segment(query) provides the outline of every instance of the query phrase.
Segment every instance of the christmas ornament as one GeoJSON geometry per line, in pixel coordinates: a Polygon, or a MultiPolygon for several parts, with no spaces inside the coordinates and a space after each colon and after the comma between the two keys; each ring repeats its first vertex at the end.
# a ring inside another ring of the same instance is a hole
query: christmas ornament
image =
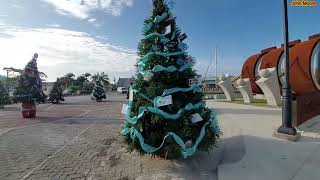
{"type": "Polygon", "coordinates": [[[188,63],[192,65],[193,65],[197,62],[195,62],[195,58],[191,57],[193,56],[188,55],[186,59],[186,63],[188,63]]]}
{"type": "Polygon", "coordinates": [[[172,95],[167,95],[169,96],[160,97],[156,98],[155,101],[155,106],[158,107],[164,106],[172,104],[172,95]]]}
{"type": "Polygon", "coordinates": [[[154,77],[154,73],[153,73],[149,71],[145,73],[144,78],[145,81],[149,81],[154,77]]]}
{"type": "Polygon", "coordinates": [[[200,79],[196,77],[196,78],[189,79],[189,86],[193,86],[200,85],[201,84],[201,80],[200,79]]]}
{"type": "Polygon", "coordinates": [[[171,24],[169,25],[165,28],[165,32],[164,35],[170,34],[171,32],[171,24]]]}
{"type": "Polygon", "coordinates": [[[193,141],[191,140],[187,140],[185,144],[187,148],[191,148],[193,143],[193,141]]]}
{"type": "Polygon", "coordinates": [[[191,119],[192,123],[196,123],[202,121],[203,121],[203,120],[199,113],[195,113],[197,114],[193,114],[191,117],[191,119]]]}

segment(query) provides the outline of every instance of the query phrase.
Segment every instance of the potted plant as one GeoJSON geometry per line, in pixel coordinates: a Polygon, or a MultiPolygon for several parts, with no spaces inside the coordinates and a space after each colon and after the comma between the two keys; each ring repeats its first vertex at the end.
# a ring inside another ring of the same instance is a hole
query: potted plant
{"type": "Polygon", "coordinates": [[[42,81],[41,76],[45,76],[45,74],[38,71],[37,64],[37,62],[38,54],[34,54],[34,55],[31,61],[26,65],[24,69],[19,71],[21,75],[20,76],[18,81],[18,85],[15,90],[14,95],[15,101],[17,102],[21,102],[22,104],[21,110],[23,118],[31,118],[36,116],[36,104],[39,103],[44,103],[46,99],[46,95],[43,93],[42,88],[42,81]]]}

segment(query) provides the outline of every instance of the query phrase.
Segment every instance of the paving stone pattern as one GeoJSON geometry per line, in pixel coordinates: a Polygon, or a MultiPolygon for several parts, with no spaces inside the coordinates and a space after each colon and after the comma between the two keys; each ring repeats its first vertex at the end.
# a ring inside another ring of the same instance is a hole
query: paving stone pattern
{"type": "Polygon", "coordinates": [[[58,105],[52,109],[56,110],[63,109],[67,111],[68,109],[77,108],[90,111],[87,115],[62,121],[14,130],[0,137],[0,180],[23,179],[81,179],[86,179],[90,180],[99,179],[116,179],[120,180],[131,179],[170,179],[176,175],[170,176],[171,162],[161,159],[153,159],[149,156],[142,157],[135,153],[128,153],[125,145],[122,140],[120,133],[123,122],[123,116],[120,112],[122,105],[125,101],[124,97],[116,99],[112,99],[106,102],[98,103],[86,100],[58,105]]]}

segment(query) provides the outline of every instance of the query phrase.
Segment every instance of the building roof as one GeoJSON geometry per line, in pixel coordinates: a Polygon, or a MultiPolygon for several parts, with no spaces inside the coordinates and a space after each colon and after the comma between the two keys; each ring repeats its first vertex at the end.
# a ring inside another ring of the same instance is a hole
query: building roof
{"type": "Polygon", "coordinates": [[[122,87],[129,88],[131,83],[133,80],[133,78],[119,78],[118,83],[117,81],[117,86],[120,87],[122,87]]]}

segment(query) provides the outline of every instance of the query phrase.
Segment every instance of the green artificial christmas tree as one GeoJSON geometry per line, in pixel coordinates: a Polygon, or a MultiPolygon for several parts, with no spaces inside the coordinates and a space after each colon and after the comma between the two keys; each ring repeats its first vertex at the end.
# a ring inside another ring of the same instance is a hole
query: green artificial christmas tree
{"type": "Polygon", "coordinates": [[[34,54],[34,55],[31,61],[26,65],[24,69],[19,71],[21,75],[20,76],[18,81],[18,85],[16,88],[14,93],[14,97],[16,102],[21,102],[22,104],[22,113],[24,117],[35,117],[36,111],[36,102],[40,103],[44,103],[46,100],[46,96],[43,92],[42,87],[42,80],[40,76],[45,76],[45,74],[41,72],[39,72],[37,66],[37,62],[38,54],[34,54]]]}
{"type": "Polygon", "coordinates": [[[60,79],[57,79],[57,80],[53,85],[51,92],[50,92],[48,101],[52,103],[53,104],[58,104],[61,102],[59,101],[64,101],[63,92],[62,83],[60,79]]]}
{"type": "Polygon", "coordinates": [[[106,99],[106,93],[104,87],[109,84],[109,80],[107,75],[103,73],[99,74],[98,72],[97,74],[93,76],[93,80],[95,81],[95,85],[92,92],[91,97],[92,100],[96,100],[98,102],[103,101],[101,100],[106,99]]]}
{"type": "Polygon", "coordinates": [[[11,101],[9,97],[9,95],[4,86],[3,85],[3,84],[0,80],[0,108],[3,108],[4,105],[12,103],[11,102],[11,101]]]}
{"type": "Polygon", "coordinates": [[[188,46],[183,42],[186,38],[186,34],[182,33],[176,24],[176,17],[171,13],[167,3],[162,0],[153,0],[153,9],[151,17],[145,20],[143,30],[143,38],[138,46],[138,54],[140,58],[136,65],[138,70],[133,85],[131,86],[129,102],[123,109],[126,116],[125,126],[122,133],[130,151],[136,150],[142,154],[146,153],[170,159],[185,158],[193,155],[198,149],[202,151],[208,151],[214,147],[221,133],[217,121],[213,112],[205,107],[204,96],[197,81],[197,74],[192,68],[195,62],[193,58],[186,52],[188,46]]]}

